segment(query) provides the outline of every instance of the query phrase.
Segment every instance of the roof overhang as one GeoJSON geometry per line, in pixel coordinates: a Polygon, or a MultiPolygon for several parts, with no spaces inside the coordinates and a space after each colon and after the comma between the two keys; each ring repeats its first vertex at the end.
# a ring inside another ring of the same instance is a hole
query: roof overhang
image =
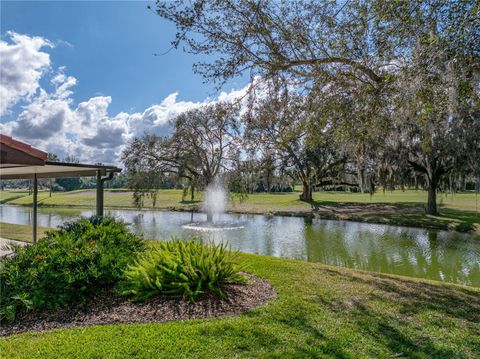
{"type": "Polygon", "coordinates": [[[120,168],[112,166],[94,165],[73,163],[69,163],[45,161],[45,165],[27,165],[29,166],[13,165],[1,166],[0,171],[0,179],[4,180],[11,179],[27,179],[32,178],[36,174],[37,178],[87,177],[99,175],[104,176],[110,173],[116,173],[121,172],[120,168]]]}
{"type": "Polygon", "coordinates": [[[47,161],[48,153],[35,148],[28,144],[14,139],[6,135],[0,134],[0,179],[27,179],[32,178],[36,175],[37,178],[82,177],[87,177],[99,175],[103,176],[121,172],[121,169],[114,166],[96,165],[73,163],[47,161]]]}

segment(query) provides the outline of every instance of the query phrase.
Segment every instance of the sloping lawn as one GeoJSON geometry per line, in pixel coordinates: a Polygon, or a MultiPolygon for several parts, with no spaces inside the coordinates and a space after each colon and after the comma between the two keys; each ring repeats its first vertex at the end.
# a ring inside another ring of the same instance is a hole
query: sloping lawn
{"type": "Polygon", "coordinates": [[[29,192],[27,191],[22,191],[18,190],[20,191],[0,191],[0,204],[6,203],[15,199],[24,197],[29,195],[29,192]]]}
{"type": "MultiPolygon", "coordinates": [[[[26,242],[32,242],[33,240],[32,230],[32,226],[28,225],[22,225],[3,222],[0,222],[0,237],[2,238],[16,240],[26,242]]],[[[52,229],[47,227],[38,227],[37,238],[40,239],[44,236],[45,231],[52,229]]]]}
{"type": "Polygon", "coordinates": [[[480,289],[422,281],[326,266],[318,264],[254,255],[242,254],[248,265],[250,271],[269,280],[278,291],[278,298],[266,306],[236,317],[155,324],[96,326],[32,334],[28,333],[0,339],[2,357],[46,358],[163,357],[171,358],[252,357],[296,357],[357,358],[365,357],[480,358],[480,289]]]}

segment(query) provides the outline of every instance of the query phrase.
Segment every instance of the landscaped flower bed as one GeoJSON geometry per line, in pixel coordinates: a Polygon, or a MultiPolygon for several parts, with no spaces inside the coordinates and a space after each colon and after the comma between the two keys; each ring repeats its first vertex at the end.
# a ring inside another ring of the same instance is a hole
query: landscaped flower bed
{"type": "Polygon", "coordinates": [[[225,300],[214,293],[204,293],[193,303],[180,296],[159,295],[140,302],[133,302],[127,297],[111,291],[102,292],[83,302],[64,309],[37,311],[33,311],[26,313],[13,323],[7,322],[0,327],[0,337],[28,331],[40,332],[60,328],[81,327],[93,325],[124,323],[144,323],[165,322],[175,320],[198,319],[236,315],[265,304],[276,296],[276,291],[267,281],[249,274],[244,274],[247,280],[247,284],[230,283],[222,286],[222,291],[230,300],[225,300]]]}
{"type": "Polygon", "coordinates": [[[1,301],[0,318],[3,323],[0,333],[4,335],[27,330],[42,330],[55,327],[123,322],[145,322],[215,316],[237,313],[263,304],[275,295],[275,291],[265,281],[242,272],[243,267],[238,261],[238,253],[229,251],[225,245],[205,244],[196,239],[163,242],[151,247],[147,246],[141,237],[130,233],[124,223],[110,218],[91,217],[67,224],[59,229],[48,232],[45,238],[34,245],[15,248],[15,256],[4,260],[0,269],[1,301]]]}
{"type": "Polygon", "coordinates": [[[114,286],[120,279],[126,266],[132,262],[136,253],[144,251],[146,247],[142,238],[128,232],[124,223],[108,218],[93,217],[68,223],[56,230],[48,232],[44,239],[33,245],[15,248],[15,255],[3,261],[0,269],[1,303],[0,320],[13,321],[20,315],[31,310],[48,310],[66,307],[86,300],[96,293],[114,286]]]}
{"type": "Polygon", "coordinates": [[[194,238],[187,241],[177,240],[170,242],[160,242],[158,246],[142,255],[133,265],[129,265],[125,273],[123,284],[124,288],[123,293],[133,295],[135,300],[147,299],[160,294],[168,294],[181,295],[193,303],[204,292],[212,292],[227,300],[227,295],[222,290],[222,285],[228,283],[243,283],[247,280],[240,272],[243,268],[238,263],[238,252],[230,252],[225,244],[202,244],[198,238],[194,238]]]}

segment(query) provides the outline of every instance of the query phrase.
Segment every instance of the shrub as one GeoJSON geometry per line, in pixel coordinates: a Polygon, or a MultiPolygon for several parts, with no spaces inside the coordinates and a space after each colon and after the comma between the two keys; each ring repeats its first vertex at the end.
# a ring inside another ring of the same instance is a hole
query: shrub
{"type": "Polygon", "coordinates": [[[226,244],[203,244],[197,237],[189,240],[176,240],[169,242],[161,242],[153,249],[139,256],[135,263],[128,266],[123,284],[123,295],[133,295],[133,300],[143,300],[159,294],[174,295],[182,295],[192,302],[196,300],[198,296],[206,291],[211,291],[226,299],[226,294],[220,289],[223,283],[244,282],[245,278],[241,274],[242,265],[238,264],[238,253],[228,250],[226,244]]]}
{"type": "Polygon", "coordinates": [[[470,232],[475,230],[475,226],[473,223],[465,222],[460,222],[455,226],[455,230],[459,231],[460,232],[470,232]]]}
{"type": "Polygon", "coordinates": [[[0,319],[14,320],[20,311],[32,309],[53,309],[67,306],[76,302],[82,301],[94,293],[105,288],[112,287],[121,277],[124,270],[135,258],[135,253],[144,249],[144,243],[142,238],[128,232],[124,223],[108,217],[93,217],[68,223],[57,230],[49,231],[44,239],[33,245],[15,248],[13,257],[4,259],[0,267],[0,282],[1,298],[0,319]]]}

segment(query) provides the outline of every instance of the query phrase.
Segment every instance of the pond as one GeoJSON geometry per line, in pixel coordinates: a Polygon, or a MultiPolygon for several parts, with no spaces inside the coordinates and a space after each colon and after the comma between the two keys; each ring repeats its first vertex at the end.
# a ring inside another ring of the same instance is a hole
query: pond
{"type": "MultiPolygon", "coordinates": [[[[243,225],[242,228],[220,231],[201,231],[183,228],[184,223],[206,221],[206,214],[181,212],[124,210],[111,210],[106,212],[127,222],[134,232],[143,234],[146,239],[167,240],[174,236],[186,236],[197,235],[216,242],[228,242],[232,248],[251,253],[296,259],[364,270],[437,280],[480,287],[480,235],[470,234],[355,222],[315,219],[311,220],[298,217],[228,214],[222,216],[221,220],[243,225]]],[[[68,220],[82,216],[94,215],[94,210],[63,209],[59,208],[40,208],[38,214],[38,222],[40,226],[56,227],[68,220]]],[[[19,224],[31,224],[32,213],[30,208],[2,205],[0,209],[0,221],[19,224]]]]}

